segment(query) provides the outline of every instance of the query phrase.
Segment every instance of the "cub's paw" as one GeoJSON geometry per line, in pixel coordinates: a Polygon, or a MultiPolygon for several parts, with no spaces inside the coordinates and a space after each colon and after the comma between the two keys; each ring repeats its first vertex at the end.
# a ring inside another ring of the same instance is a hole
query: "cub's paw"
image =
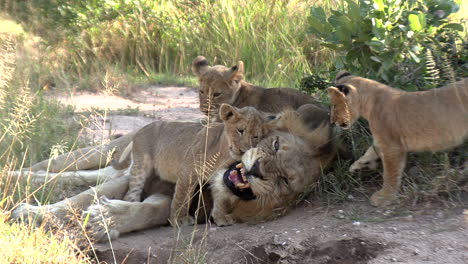
{"type": "Polygon", "coordinates": [[[128,193],[124,196],[123,200],[125,201],[132,202],[139,202],[141,201],[140,196],[140,194],[133,193],[127,192],[128,193]]]}
{"type": "Polygon", "coordinates": [[[179,227],[183,226],[194,225],[195,224],[195,220],[193,216],[187,215],[185,216],[171,216],[170,218],[170,222],[173,227],[179,227]]]}
{"type": "Polygon", "coordinates": [[[370,201],[371,205],[379,207],[384,207],[389,205],[395,202],[397,199],[398,198],[397,193],[391,193],[385,192],[382,190],[380,190],[376,192],[371,196],[370,201]]]}
{"type": "Polygon", "coordinates": [[[378,160],[365,161],[357,160],[350,166],[349,171],[351,173],[355,173],[359,171],[368,170],[375,170],[377,169],[379,164],[378,161],[378,160]]]}
{"type": "Polygon", "coordinates": [[[226,214],[222,216],[214,216],[213,214],[213,218],[216,224],[216,225],[221,226],[229,226],[234,224],[235,222],[235,221],[231,215],[227,214],[226,214]]]}
{"type": "Polygon", "coordinates": [[[122,213],[122,210],[112,203],[112,200],[102,197],[99,203],[89,206],[87,210],[83,212],[83,219],[85,219],[86,227],[87,232],[90,237],[97,241],[103,241],[111,239],[115,239],[120,236],[120,232],[116,227],[116,223],[114,220],[115,217],[118,222],[118,215],[122,213]]]}

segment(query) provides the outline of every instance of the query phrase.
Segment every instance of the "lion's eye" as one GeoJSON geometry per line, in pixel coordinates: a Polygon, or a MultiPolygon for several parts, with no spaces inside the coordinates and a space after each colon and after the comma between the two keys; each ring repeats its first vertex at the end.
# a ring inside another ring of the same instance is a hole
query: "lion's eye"
{"type": "Polygon", "coordinates": [[[241,136],[244,132],[244,130],[242,129],[237,129],[237,131],[241,136]]]}
{"type": "Polygon", "coordinates": [[[213,95],[214,97],[218,97],[222,94],[220,93],[214,93],[213,95]]]}
{"type": "Polygon", "coordinates": [[[284,177],[282,177],[282,179],[286,185],[289,185],[289,181],[288,178],[284,177]]]}
{"type": "Polygon", "coordinates": [[[276,152],[278,151],[280,146],[279,145],[279,139],[277,136],[277,140],[276,138],[273,142],[273,147],[276,152]]]}
{"type": "Polygon", "coordinates": [[[254,136],[253,138],[257,140],[259,137],[260,136],[254,136]]]}
{"type": "Polygon", "coordinates": [[[202,96],[204,93],[204,92],[205,91],[201,90],[199,91],[202,96]]]}

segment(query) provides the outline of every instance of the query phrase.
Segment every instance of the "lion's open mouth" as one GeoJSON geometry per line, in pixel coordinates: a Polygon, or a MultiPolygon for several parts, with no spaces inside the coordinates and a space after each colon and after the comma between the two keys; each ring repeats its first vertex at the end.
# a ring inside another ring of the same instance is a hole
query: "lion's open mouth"
{"type": "Polygon", "coordinates": [[[242,163],[239,163],[235,165],[235,169],[231,170],[230,170],[228,178],[234,185],[236,188],[243,189],[250,188],[250,184],[247,179],[245,172],[245,169],[242,163]]]}
{"type": "Polygon", "coordinates": [[[252,200],[256,198],[252,191],[250,182],[248,180],[248,175],[249,175],[246,171],[242,162],[238,162],[231,165],[227,171],[225,171],[223,178],[224,183],[232,193],[238,197],[243,200],[252,200]]]}

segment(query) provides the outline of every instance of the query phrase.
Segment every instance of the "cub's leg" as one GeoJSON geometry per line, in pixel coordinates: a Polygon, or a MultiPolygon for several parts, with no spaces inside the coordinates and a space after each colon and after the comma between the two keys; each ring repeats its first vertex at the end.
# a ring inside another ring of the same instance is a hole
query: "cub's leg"
{"type": "Polygon", "coordinates": [[[14,209],[11,215],[13,219],[28,219],[28,216],[37,219],[38,223],[42,222],[45,216],[48,214],[55,216],[59,221],[68,221],[67,216],[72,208],[76,210],[81,210],[86,208],[93,203],[96,197],[99,197],[103,195],[117,199],[121,199],[128,187],[128,176],[124,176],[104,183],[93,188],[87,190],[70,198],[61,201],[54,204],[39,206],[32,205],[24,203],[19,205],[16,209],[14,209]]]}
{"type": "Polygon", "coordinates": [[[378,165],[378,159],[379,161],[381,155],[379,150],[377,146],[374,144],[368,148],[364,155],[352,164],[349,169],[349,172],[354,173],[357,171],[366,169],[373,170],[377,169],[378,165]]]}
{"type": "Polygon", "coordinates": [[[402,172],[405,166],[406,162],[406,153],[404,150],[397,148],[392,148],[386,149],[382,148],[383,172],[383,188],[372,195],[370,201],[372,205],[377,206],[385,206],[389,204],[396,199],[400,187],[402,172]]]}
{"type": "Polygon", "coordinates": [[[124,198],[125,201],[134,202],[141,202],[141,197],[145,183],[150,176],[152,171],[152,164],[150,156],[146,154],[140,154],[136,151],[132,152],[132,163],[130,171],[129,188],[124,198]]]}
{"type": "Polygon", "coordinates": [[[176,227],[178,226],[191,225],[195,223],[194,217],[189,214],[189,211],[192,198],[198,185],[202,186],[203,182],[199,184],[196,174],[195,176],[192,172],[189,177],[185,176],[178,177],[178,179],[175,187],[175,191],[171,205],[170,219],[171,225],[176,227]]]}
{"type": "Polygon", "coordinates": [[[213,176],[211,186],[213,201],[213,208],[211,214],[215,223],[219,226],[226,226],[231,225],[235,223],[235,221],[231,214],[235,205],[238,201],[238,198],[230,193],[230,190],[226,188],[223,182],[223,177],[224,171],[218,172],[213,176]]]}
{"type": "Polygon", "coordinates": [[[215,223],[219,226],[227,226],[232,225],[235,223],[235,219],[233,218],[232,213],[233,209],[238,201],[239,200],[232,195],[226,194],[228,195],[217,197],[215,198],[213,202],[213,207],[212,214],[211,214],[215,223]]]}
{"type": "Polygon", "coordinates": [[[110,200],[103,197],[99,203],[92,205],[83,213],[85,217],[89,214],[89,219],[87,227],[91,236],[98,241],[103,241],[109,239],[114,239],[118,237],[122,234],[130,232],[167,224],[170,211],[171,197],[161,194],[153,194],[145,199],[143,202],[131,202],[119,200],[110,200]]]}

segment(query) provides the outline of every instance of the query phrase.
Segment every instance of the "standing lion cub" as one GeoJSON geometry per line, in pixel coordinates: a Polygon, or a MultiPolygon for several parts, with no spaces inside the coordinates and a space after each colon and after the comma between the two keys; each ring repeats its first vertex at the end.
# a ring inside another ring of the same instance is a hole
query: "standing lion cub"
{"type": "Polygon", "coordinates": [[[468,136],[468,78],[440,88],[416,92],[407,92],[393,88],[378,82],[346,73],[340,73],[336,79],[336,87],[329,88],[328,92],[332,102],[331,122],[345,129],[349,129],[360,116],[369,121],[370,129],[374,138],[374,143],[361,158],[352,164],[349,171],[353,172],[368,165],[375,167],[376,162],[380,157],[383,162],[383,188],[371,196],[371,204],[377,206],[384,206],[396,199],[400,187],[401,175],[406,162],[406,153],[410,151],[435,151],[444,150],[461,144],[468,136]]]}

